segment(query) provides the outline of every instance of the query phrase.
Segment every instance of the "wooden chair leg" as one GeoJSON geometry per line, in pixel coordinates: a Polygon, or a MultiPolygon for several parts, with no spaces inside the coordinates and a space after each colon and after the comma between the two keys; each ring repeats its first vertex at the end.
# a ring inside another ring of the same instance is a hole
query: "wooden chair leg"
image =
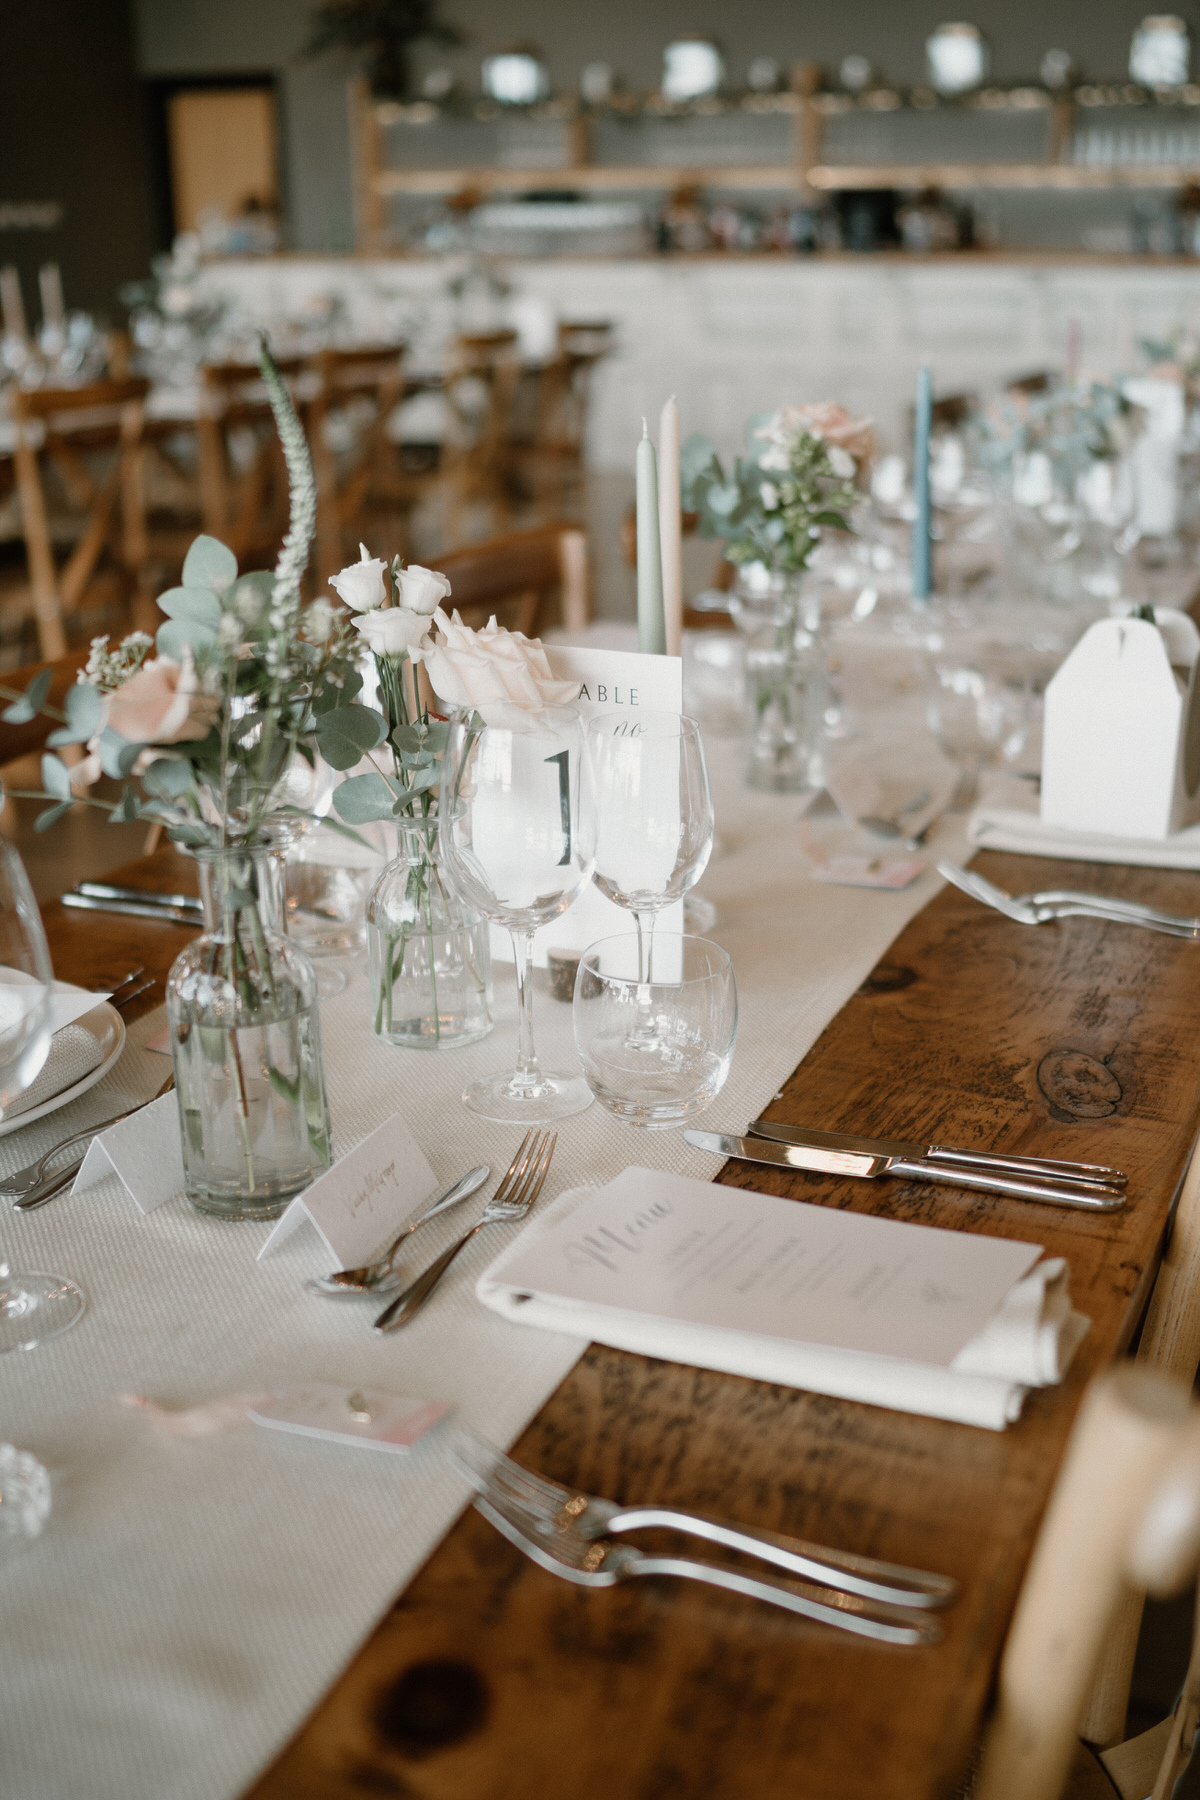
{"type": "MultiPolygon", "coordinates": [[[[1137,1364],[1163,1372],[1191,1385],[1200,1366],[1200,1151],[1196,1149],[1186,1173],[1175,1213],[1170,1241],[1154,1287],[1137,1355],[1137,1364]]],[[[1089,1742],[1105,1749],[1123,1739],[1135,1653],[1144,1607],[1144,1597],[1127,1591],[1107,1632],[1105,1649],[1080,1734],[1089,1742]]]]}
{"type": "Polygon", "coordinates": [[[559,552],[562,577],[562,621],[564,628],[574,632],[582,630],[587,624],[589,616],[589,578],[586,536],[581,530],[562,531],[559,541],[559,552]]]}
{"type": "Polygon", "coordinates": [[[43,492],[33,450],[19,430],[14,456],[18,493],[22,516],[31,585],[41,653],[45,660],[56,660],[66,654],[66,640],[43,492]]]}

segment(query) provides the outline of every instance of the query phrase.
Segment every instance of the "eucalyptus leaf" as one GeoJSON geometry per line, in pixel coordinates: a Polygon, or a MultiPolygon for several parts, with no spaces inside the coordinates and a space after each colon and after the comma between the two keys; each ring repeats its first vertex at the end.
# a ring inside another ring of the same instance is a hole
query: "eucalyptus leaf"
{"type": "MultiPolygon", "coordinates": [[[[175,842],[180,843],[189,848],[197,848],[213,846],[218,842],[218,834],[215,828],[206,826],[198,822],[171,820],[167,822],[167,835],[175,842]]],[[[154,809],[147,808],[147,814],[152,817],[154,809]]]]}
{"type": "Polygon", "coordinates": [[[9,705],[0,716],[6,723],[26,723],[38,714],[46,699],[52,679],[52,670],[44,669],[31,679],[20,699],[9,705]]]}
{"type": "Polygon", "coordinates": [[[195,789],[195,778],[192,766],[186,759],[173,757],[159,757],[145,771],[142,776],[143,785],[149,792],[164,800],[177,800],[195,789]]]}
{"type": "Polygon", "coordinates": [[[156,649],[158,654],[177,662],[184,662],[187,651],[204,652],[216,644],[217,634],[212,628],[198,621],[180,618],[169,620],[158,628],[156,635],[156,649]]]}
{"type": "Polygon", "coordinates": [[[46,809],[38,815],[35,821],[35,830],[40,833],[49,829],[61,818],[71,810],[71,802],[56,804],[46,809]]]}
{"type": "Polygon", "coordinates": [[[103,772],[110,777],[121,779],[131,775],[144,747],[125,739],[110,728],[106,728],[101,734],[98,748],[103,772]]]}
{"type": "Polygon", "coordinates": [[[73,799],[69,770],[64,762],[56,755],[44,754],[41,760],[42,784],[46,791],[60,801],[69,804],[73,799]]]}
{"type": "Polygon", "coordinates": [[[315,723],[318,748],[325,759],[335,770],[345,770],[353,767],[370,751],[375,749],[385,741],[387,734],[387,721],[376,710],[357,704],[352,704],[321,715],[315,723]]]}
{"type": "Polygon", "coordinates": [[[136,790],[128,783],[123,790],[121,800],[109,815],[109,823],[127,823],[136,822],[142,815],[142,805],[136,790]]]}
{"type": "Polygon", "coordinates": [[[46,741],[52,747],[85,742],[100,729],[103,716],[103,704],[99,691],[89,683],[76,683],[67,692],[65,701],[68,723],[52,732],[46,741]]]}
{"type": "Polygon", "coordinates": [[[320,715],[350,704],[362,688],[362,675],[355,669],[347,669],[344,674],[341,686],[335,686],[332,680],[325,680],[312,696],[311,707],[315,714],[320,715]]]}
{"type": "Polygon", "coordinates": [[[417,725],[399,725],[392,732],[391,741],[401,753],[414,754],[428,753],[436,756],[443,750],[448,739],[449,727],[447,723],[436,721],[423,728],[417,725]]]}
{"type": "Polygon", "coordinates": [[[157,605],[170,618],[198,623],[215,630],[219,625],[222,614],[221,604],[215,592],[209,588],[180,586],[169,590],[159,597],[157,605]]]}
{"type": "Polygon", "coordinates": [[[189,549],[183,565],[182,577],[183,585],[189,588],[197,587],[209,589],[221,596],[230,589],[238,574],[237,561],[233,552],[219,540],[203,533],[195,539],[189,549]]]}
{"type": "Polygon", "coordinates": [[[396,801],[396,791],[379,773],[371,772],[349,778],[334,789],[333,806],[343,821],[352,825],[391,819],[396,801]]]}

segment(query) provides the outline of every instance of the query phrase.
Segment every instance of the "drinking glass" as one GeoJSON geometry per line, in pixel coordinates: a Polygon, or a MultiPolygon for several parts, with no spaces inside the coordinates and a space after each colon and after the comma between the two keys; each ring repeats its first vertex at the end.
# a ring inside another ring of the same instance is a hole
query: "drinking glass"
{"type": "Polygon", "coordinates": [[[714,828],[713,804],[701,734],[697,721],[684,715],[654,712],[610,712],[589,721],[588,742],[595,778],[597,821],[595,884],[605,897],[634,913],[640,950],[639,972],[643,981],[653,980],[654,925],[659,912],[684,896],[701,877],[711,854],[714,828]]]}
{"type": "Polygon", "coordinates": [[[957,811],[974,803],[982,768],[1015,761],[1023,751],[1030,727],[1031,698],[1027,674],[993,657],[979,655],[959,661],[934,661],[925,709],[930,730],[942,751],[960,769],[960,779],[952,804],[957,811]]]}
{"type": "Polygon", "coordinates": [[[454,717],[444,755],[440,805],[440,842],[446,876],[460,897],[485,917],[508,930],[512,938],[519,1004],[519,1048],[516,1068],[468,1084],[462,1095],[468,1109],[492,1120],[525,1123],[562,1118],[586,1109],[593,1097],[581,1074],[543,1071],[535,1053],[532,1016],[532,943],[536,929],[565,912],[592,876],[595,845],[595,805],[583,721],[568,709],[548,706],[537,710],[505,707],[503,724],[481,724],[476,715],[454,717]]]}
{"type": "MultiPolygon", "coordinates": [[[[19,855],[10,845],[0,843],[0,1118],[32,1083],[46,1061],[52,1034],[51,1010],[53,977],[39,910],[19,855]]],[[[46,1272],[13,1270],[6,1260],[0,1260],[0,1351],[30,1349],[74,1324],[84,1311],[84,1296],[73,1280],[46,1272]]]]}
{"type": "Polygon", "coordinates": [[[573,1010],[575,1037],[589,1087],[604,1107],[626,1122],[650,1129],[670,1129],[708,1107],[724,1084],[731,1065],[737,1025],[737,995],[730,957],[723,948],[699,937],[663,932],[657,938],[655,980],[642,980],[639,941],[632,935],[610,937],[591,947],[581,960],[576,980],[573,1010]]]}

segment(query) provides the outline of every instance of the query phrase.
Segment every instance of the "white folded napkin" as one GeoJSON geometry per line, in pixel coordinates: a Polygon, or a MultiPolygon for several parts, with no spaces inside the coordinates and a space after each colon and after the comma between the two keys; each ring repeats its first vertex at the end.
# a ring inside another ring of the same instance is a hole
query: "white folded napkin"
{"type": "Polygon", "coordinates": [[[1139,839],[1088,832],[1079,832],[1041,822],[1037,796],[1030,783],[1010,782],[998,787],[976,807],[968,822],[967,839],[974,847],[1053,857],[1131,865],[1200,869],[1200,824],[1190,826],[1164,839],[1139,839]]]}
{"type": "Polygon", "coordinates": [[[563,1299],[526,1295],[505,1284],[505,1264],[521,1250],[532,1250],[536,1235],[559,1225],[594,1189],[582,1187],[565,1191],[478,1280],[476,1294],[485,1305],[515,1322],[652,1356],[890,1408],[1000,1430],[1019,1416],[1028,1387],[1052,1385],[1061,1379],[1091,1322],[1070,1307],[1068,1266],[1063,1259],[1046,1259],[1013,1287],[1001,1307],[946,1367],[858,1351],[804,1344],[563,1299]]]}
{"type": "Polygon", "coordinates": [[[96,1036],[82,1025],[73,1023],[57,1031],[52,1038],[46,1061],[33,1083],[9,1106],[4,1115],[6,1120],[48,1101],[83,1079],[101,1064],[103,1053],[96,1036]]]}

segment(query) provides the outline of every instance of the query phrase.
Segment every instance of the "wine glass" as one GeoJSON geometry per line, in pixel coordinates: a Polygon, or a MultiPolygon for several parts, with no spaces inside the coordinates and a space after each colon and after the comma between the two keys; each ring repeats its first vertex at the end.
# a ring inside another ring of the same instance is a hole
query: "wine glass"
{"type": "Polygon", "coordinates": [[[983,768],[1016,761],[1023,750],[1030,727],[1031,698],[1027,673],[999,655],[978,651],[932,660],[925,710],[930,731],[943,752],[960,770],[950,810],[964,810],[974,803],[983,768]]]}
{"type": "MultiPolygon", "coordinates": [[[[32,1083],[46,1061],[52,1034],[52,969],[39,911],[19,854],[9,845],[0,842],[0,1118],[32,1083]]],[[[71,1279],[46,1272],[13,1270],[6,1260],[0,1260],[0,1351],[30,1349],[74,1324],[84,1311],[84,1295],[71,1279]]]]}
{"type": "Polygon", "coordinates": [[[684,897],[702,876],[712,849],[714,829],[713,804],[701,734],[697,722],[683,714],[608,712],[589,721],[588,740],[596,786],[597,829],[595,883],[606,898],[634,913],[639,945],[639,966],[643,982],[653,981],[653,931],[658,912],[684,897]]]}
{"type": "Polygon", "coordinates": [[[532,961],[535,930],[565,912],[590,879],[594,861],[595,809],[584,723],[566,708],[548,706],[537,710],[505,707],[502,725],[481,724],[475,714],[454,717],[444,755],[439,811],[441,848],[448,879],[461,898],[512,935],[519,1004],[519,1048],[516,1068],[470,1083],[462,1094],[466,1108],[494,1121],[528,1123],[562,1118],[586,1109],[593,1098],[583,1075],[543,1071],[535,1054],[532,1018],[532,961]]]}

